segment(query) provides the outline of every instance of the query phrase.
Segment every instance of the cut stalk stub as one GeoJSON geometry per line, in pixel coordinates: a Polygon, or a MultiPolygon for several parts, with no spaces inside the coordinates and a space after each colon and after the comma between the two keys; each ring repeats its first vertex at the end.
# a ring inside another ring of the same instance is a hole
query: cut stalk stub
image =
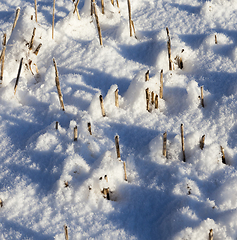
{"type": "Polygon", "coordinates": [[[22,66],[23,60],[23,59],[22,57],[20,63],[19,67],[16,81],[14,89],[14,96],[16,94],[16,90],[17,90],[18,83],[20,76],[22,66]]]}
{"type": "Polygon", "coordinates": [[[145,81],[149,81],[149,69],[145,74],[145,81]]]}
{"type": "Polygon", "coordinates": [[[209,236],[209,240],[213,240],[213,229],[210,229],[209,236]]]}
{"type": "Polygon", "coordinates": [[[106,174],[104,177],[106,181],[107,183],[108,181],[108,176],[106,174]]]}
{"type": "Polygon", "coordinates": [[[77,126],[75,126],[74,129],[74,141],[77,141],[78,131],[77,126]]]}
{"type": "Polygon", "coordinates": [[[103,45],[102,38],[101,30],[99,22],[99,19],[97,14],[95,0],[91,0],[93,1],[93,10],[95,17],[98,31],[100,43],[101,47],[103,45]]]}
{"type": "Polygon", "coordinates": [[[68,228],[65,224],[64,226],[65,236],[65,240],[69,240],[68,235],[68,228]]]}
{"type": "Polygon", "coordinates": [[[117,155],[117,159],[121,160],[120,150],[119,143],[119,136],[117,136],[119,135],[115,136],[115,142],[117,155]]]}
{"type": "Polygon", "coordinates": [[[167,43],[168,52],[169,66],[169,70],[172,70],[172,66],[171,53],[171,39],[169,34],[169,30],[167,26],[166,28],[168,40],[167,43]]]}
{"type": "Polygon", "coordinates": [[[156,93],[155,100],[155,109],[158,109],[158,95],[156,93]]]}
{"type": "Polygon", "coordinates": [[[155,96],[153,91],[152,90],[151,97],[151,103],[154,104],[155,102],[155,96]]]}
{"type": "Polygon", "coordinates": [[[104,106],[103,100],[103,96],[101,95],[99,96],[101,109],[102,115],[104,118],[106,116],[104,106]]]}
{"type": "Polygon", "coordinates": [[[37,0],[35,0],[35,20],[37,23],[37,0]]]}
{"type": "Polygon", "coordinates": [[[37,56],[40,49],[42,45],[41,42],[37,47],[35,51],[34,52],[35,55],[37,56]]]}
{"type": "Polygon", "coordinates": [[[128,7],[129,21],[130,36],[131,38],[132,36],[132,24],[131,11],[131,7],[130,0],[127,0],[128,7]]]}
{"type": "Polygon", "coordinates": [[[53,61],[55,69],[55,81],[58,93],[59,99],[61,106],[62,110],[65,111],[63,100],[63,98],[60,86],[59,80],[57,67],[55,59],[53,57],[53,61]]]}
{"type": "Polygon", "coordinates": [[[203,135],[200,141],[200,149],[203,150],[204,146],[205,139],[205,135],[203,135]]]}
{"type": "Polygon", "coordinates": [[[150,110],[149,105],[150,96],[149,92],[149,88],[148,88],[144,91],[146,91],[146,109],[149,113],[150,110]]]}
{"type": "Polygon", "coordinates": [[[20,12],[20,8],[18,7],[16,10],[15,18],[14,21],[12,29],[12,33],[14,29],[18,20],[20,12]]]}
{"type": "Polygon", "coordinates": [[[34,28],[33,31],[32,36],[29,47],[29,50],[32,50],[34,38],[35,36],[36,28],[34,28]]]}
{"type": "Polygon", "coordinates": [[[90,133],[91,136],[92,134],[91,127],[91,123],[89,122],[87,124],[89,133],[90,133]]]}
{"type": "Polygon", "coordinates": [[[225,164],[226,164],[225,153],[224,154],[224,149],[221,145],[220,148],[221,146],[222,159],[222,163],[225,164]]]}
{"type": "Polygon", "coordinates": [[[184,139],[184,133],[183,124],[181,124],[181,137],[182,149],[183,157],[183,161],[186,162],[185,152],[184,139]]]}
{"type": "Polygon", "coordinates": [[[201,105],[204,109],[204,97],[203,90],[203,86],[201,86],[201,105]]]}
{"type": "Polygon", "coordinates": [[[125,160],[123,163],[124,167],[125,181],[127,181],[127,176],[126,169],[126,165],[125,160]]]}
{"type": "Polygon", "coordinates": [[[58,120],[57,122],[56,120],[55,129],[58,130],[59,122],[58,124],[58,120]]]}
{"type": "Polygon", "coordinates": [[[109,186],[108,188],[103,188],[102,193],[103,193],[105,198],[107,198],[107,200],[110,200],[109,190],[109,186]]]}
{"type": "Polygon", "coordinates": [[[118,94],[118,89],[116,89],[115,94],[115,106],[118,107],[119,107],[118,94]]]}
{"type": "Polygon", "coordinates": [[[163,156],[166,157],[167,157],[167,151],[166,147],[167,141],[167,133],[166,131],[163,135],[163,156]]]}
{"type": "Polygon", "coordinates": [[[163,68],[160,73],[160,98],[163,99],[163,68]]]}

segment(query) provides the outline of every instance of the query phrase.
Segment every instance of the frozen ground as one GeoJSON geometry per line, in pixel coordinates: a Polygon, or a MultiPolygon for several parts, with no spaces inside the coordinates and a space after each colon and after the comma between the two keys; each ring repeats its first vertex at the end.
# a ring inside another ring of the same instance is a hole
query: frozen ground
{"type": "Polygon", "coordinates": [[[81,0],[78,6],[81,20],[73,12],[73,2],[69,0],[56,0],[54,40],[52,37],[52,13],[53,1],[46,0],[38,1],[38,20],[36,24],[33,0],[0,0],[1,51],[3,49],[2,36],[6,33],[7,41],[3,80],[0,90],[0,197],[2,204],[0,211],[0,239],[34,239],[38,240],[53,239],[65,239],[64,224],[68,227],[69,239],[140,239],[209,240],[209,230],[213,228],[214,240],[237,239],[237,115],[237,65],[237,30],[236,26],[237,0],[228,1],[176,0],[131,0],[132,16],[136,32],[136,38],[129,35],[127,0],[119,0],[119,8],[105,0],[105,14],[101,14],[101,1],[96,1],[98,15],[102,31],[103,47],[100,46],[95,19],[91,17],[90,0],[81,0]],[[164,72],[164,99],[159,98],[158,109],[151,106],[151,113],[146,110],[146,88],[160,95],[160,72],[162,68],[164,72]],[[56,86],[53,58],[56,60],[65,107],[65,111],[61,110],[56,86]],[[169,71],[166,27],[169,28],[171,39],[171,55],[175,70],[169,71]],[[184,128],[186,163],[182,158],[180,126],[182,122],[184,128]],[[14,87],[21,58],[24,62],[15,96],[14,87]],[[120,140],[121,162],[117,158],[114,139],[117,134],[120,140]],[[163,135],[167,131],[167,158],[162,155],[163,135]],[[101,93],[104,98],[106,117],[102,117],[99,99],[101,93]],[[12,33],[16,7],[20,7],[20,16],[12,33]],[[115,107],[114,91],[119,88],[119,108],[115,107]],[[178,69],[175,56],[182,57],[184,69],[178,69]],[[100,190],[110,188],[110,200],[105,199],[100,190]],[[32,51],[28,48],[34,27],[36,31],[32,51]],[[200,103],[200,86],[204,89],[204,109],[200,103]],[[78,126],[78,141],[73,141],[74,126],[78,126]],[[225,149],[226,164],[222,163],[221,145],[225,149]],[[205,134],[205,144],[202,151],[199,146],[199,141],[205,134]],[[128,181],[124,181],[124,161],[126,163],[128,181]],[[33,53],[40,42],[42,46],[37,56],[33,53]],[[145,73],[150,70],[150,80],[145,83],[145,73]],[[87,129],[87,122],[91,122],[92,136],[87,129]],[[58,130],[54,129],[56,121],[60,122],[58,130]]]}

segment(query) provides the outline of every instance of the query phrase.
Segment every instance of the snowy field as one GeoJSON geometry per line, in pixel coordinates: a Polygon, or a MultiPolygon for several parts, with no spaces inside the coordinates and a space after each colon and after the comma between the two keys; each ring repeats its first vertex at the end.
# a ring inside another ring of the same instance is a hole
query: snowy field
{"type": "Polygon", "coordinates": [[[37,21],[34,0],[0,0],[0,52],[5,52],[3,77],[0,90],[0,239],[65,240],[65,225],[70,239],[109,239],[204,240],[213,239],[209,235],[211,228],[215,240],[226,240],[237,239],[237,62],[237,0],[131,0],[131,14],[136,34],[130,37],[128,6],[127,0],[115,0],[113,6],[109,0],[105,0],[103,15],[100,0],[95,1],[104,45],[100,45],[95,16],[91,16],[91,0],[80,0],[78,7],[80,18],[73,13],[76,1],[66,0],[56,0],[55,11],[54,38],[52,39],[53,0],[37,0],[37,21]],[[55,80],[54,58],[56,62],[65,111],[61,107],[55,80]],[[169,67],[166,26],[168,26],[171,44],[171,71],[169,67]],[[121,159],[117,158],[115,136],[119,136],[121,159]],[[185,163],[183,157],[181,135],[181,123],[184,131],[185,163]],[[152,92],[158,96],[158,108],[151,101],[152,92]],[[167,133],[166,155],[163,151],[163,133],[167,133]],[[103,95],[105,114],[103,118],[99,95],[103,95]],[[13,24],[18,6],[21,10],[14,30],[13,24]],[[23,61],[17,88],[15,87],[21,60],[23,61]],[[160,92],[161,82],[161,70],[163,70],[163,98],[160,92]],[[118,88],[118,106],[115,106],[115,92],[118,88]],[[77,141],[74,141],[74,129],[77,125],[77,141]],[[204,108],[201,99],[201,87],[203,87],[204,108]],[[145,81],[145,75],[149,69],[149,81],[145,81]],[[34,44],[30,44],[35,27],[34,44]],[[204,146],[199,143],[205,134],[204,146]],[[91,135],[88,129],[88,123],[91,123],[91,135]],[[125,178],[124,163],[126,167],[127,182],[125,178]],[[41,45],[37,56],[35,51],[41,45]],[[3,40],[6,33],[6,46],[3,40]]]}

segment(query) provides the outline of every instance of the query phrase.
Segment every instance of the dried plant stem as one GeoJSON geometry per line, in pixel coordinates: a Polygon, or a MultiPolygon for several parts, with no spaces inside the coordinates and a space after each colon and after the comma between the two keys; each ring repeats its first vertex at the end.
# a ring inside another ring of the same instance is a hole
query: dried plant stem
{"type": "Polygon", "coordinates": [[[155,98],[153,90],[151,93],[151,103],[154,104],[155,102],[155,98]]]}
{"type": "Polygon", "coordinates": [[[93,9],[93,0],[91,0],[91,15],[92,17],[94,12],[93,9]]]}
{"type": "Polygon", "coordinates": [[[200,147],[202,151],[204,147],[205,138],[205,135],[203,135],[200,141],[200,147]]]}
{"type": "Polygon", "coordinates": [[[116,89],[115,94],[115,106],[118,107],[119,107],[118,94],[118,89],[116,89]]]}
{"type": "Polygon", "coordinates": [[[58,130],[59,122],[58,124],[58,120],[57,122],[56,120],[55,129],[58,130]]]}
{"type": "Polygon", "coordinates": [[[14,96],[16,93],[17,87],[20,75],[22,66],[23,59],[22,57],[20,63],[19,67],[16,81],[14,89],[14,96]]]}
{"type": "Polygon", "coordinates": [[[95,0],[93,0],[93,8],[94,12],[97,25],[98,33],[99,35],[100,45],[103,45],[102,41],[102,37],[101,30],[98,17],[97,13],[96,8],[95,0]]]}
{"type": "Polygon", "coordinates": [[[149,88],[148,88],[144,91],[146,91],[146,110],[149,111],[150,110],[149,105],[150,94],[149,93],[149,88]]]}
{"type": "Polygon", "coordinates": [[[1,71],[0,80],[3,81],[3,74],[4,70],[5,56],[6,46],[4,46],[3,49],[1,56],[1,71]]]}
{"type": "Polygon", "coordinates": [[[215,44],[218,44],[217,40],[217,36],[215,34],[215,44]]]}
{"type": "Polygon", "coordinates": [[[103,13],[104,15],[104,0],[101,0],[102,15],[103,13]]]}
{"type": "Polygon", "coordinates": [[[66,225],[64,225],[65,236],[65,240],[69,240],[68,233],[68,229],[66,225]]]}
{"type": "Polygon", "coordinates": [[[181,137],[182,149],[183,157],[183,161],[186,162],[185,152],[184,139],[184,131],[183,124],[181,124],[181,137]]]}
{"type": "Polygon", "coordinates": [[[104,177],[106,181],[107,183],[108,181],[108,176],[106,174],[104,177]]]}
{"type": "Polygon", "coordinates": [[[160,73],[160,98],[163,99],[163,68],[160,73]]]}
{"type": "Polygon", "coordinates": [[[35,20],[37,23],[37,0],[35,0],[35,20]]]}
{"type": "Polygon", "coordinates": [[[224,152],[224,148],[221,146],[222,159],[222,163],[225,164],[226,164],[225,153],[224,152]]]}
{"type": "Polygon", "coordinates": [[[181,57],[177,57],[178,68],[183,69],[183,62],[181,57]]]}
{"type": "Polygon", "coordinates": [[[65,111],[63,100],[63,98],[60,86],[59,80],[57,67],[55,59],[53,57],[53,61],[55,69],[55,81],[58,93],[60,104],[63,111],[65,111]]]}
{"type": "Polygon", "coordinates": [[[120,150],[119,143],[119,137],[117,134],[115,137],[115,142],[117,155],[117,159],[121,160],[120,150]]]}
{"type": "Polygon", "coordinates": [[[111,0],[111,4],[114,5],[114,0],[111,0]]]}
{"type": "Polygon", "coordinates": [[[145,74],[145,81],[149,81],[149,69],[145,74]]]}
{"type": "Polygon", "coordinates": [[[77,12],[78,20],[80,20],[80,17],[78,8],[77,8],[80,0],[76,0],[78,1],[76,2],[73,14],[76,12],[77,12]]]}
{"type": "Polygon", "coordinates": [[[131,22],[134,33],[135,38],[137,39],[136,34],[135,28],[133,20],[131,20],[131,22]]]}
{"type": "Polygon", "coordinates": [[[204,97],[203,90],[203,86],[201,86],[201,104],[204,109],[204,97]]]}
{"type": "Polygon", "coordinates": [[[55,0],[53,0],[53,10],[52,23],[52,39],[54,39],[54,25],[55,11],[55,0]]]}
{"type": "Polygon", "coordinates": [[[5,34],[4,32],[3,39],[2,45],[5,46],[6,46],[6,33],[5,34]]]}
{"type": "Polygon", "coordinates": [[[74,129],[74,141],[77,141],[78,131],[77,126],[75,126],[74,129]]]}
{"type": "Polygon", "coordinates": [[[155,100],[155,109],[158,109],[158,95],[156,93],[155,100]]]}
{"type": "Polygon", "coordinates": [[[20,8],[18,7],[16,10],[15,18],[14,21],[12,29],[12,33],[14,29],[18,20],[20,12],[20,8]]]}
{"type": "Polygon", "coordinates": [[[168,40],[167,43],[168,52],[169,64],[169,70],[172,70],[172,66],[171,53],[171,41],[169,33],[168,27],[166,28],[168,40]]]}
{"type": "Polygon", "coordinates": [[[109,191],[109,187],[107,188],[103,188],[103,191],[102,192],[107,199],[108,200],[110,200],[109,191]]]}
{"type": "Polygon", "coordinates": [[[41,42],[37,47],[35,51],[34,52],[35,55],[37,56],[40,49],[42,45],[41,42]]]}
{"type": "Polygon", "coordinates": [[[102,115],[104,118],[106,116],[104,106],[103,100],[103,96],[101,95],[99,96],[101,109],[102,115]]]}
{"type": "Polygon", "coordinates": [[[213,240],[213,229],[210,229],[209,236],[209,240],[213,240]]]}
{"type": "Polygon", "coordinates": [[[126,181],[127,181],[127,177],[126,168],[126,164],[124,160],[123,164],[124,166],[125,180],[126,181]]]}
{"type": "Polygon", "coordinates": [[[167,157],[167,151],[166,147],[167,139],[167,135],[166,131],[163,135],[163,156],[167,157]]]}
{"type": "Polygon", "coordinates": [[[119,9],[119,4],[118,0],[116,0],[117,6],[119,9]]]}
{"type": "Polygon", "coordinates": [[[34,27],[33,32],[30,43],[29,48],[29,50],[32,50],[34,38],[35,36],[36,27],[35,29],[34,27]]]}
{"type": "Polygon", "coordinates": [[[2,209],[3,206],[3,202],[1,198],[0,200],[0,206],[2,209]]]}
{"type": "Polygon", "coordinates": [[[92,134],[91,127],[91,123],[89,122],[87,124],[89,133],[90,133],[91,136],[92,134]]]}
{"type": "Polygon", "coordinates": [[[131,12],[131,7],[130,0],[127,0],[128,6],[129,20],[130,35],[131,38],[132,36],[132,25],[131,12]]]}

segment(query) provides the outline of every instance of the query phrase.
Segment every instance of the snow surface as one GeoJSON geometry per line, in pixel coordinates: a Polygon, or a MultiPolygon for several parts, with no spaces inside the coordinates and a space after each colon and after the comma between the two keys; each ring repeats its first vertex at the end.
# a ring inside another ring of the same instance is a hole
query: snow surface
{"type": "MultiPolygon", "coordinates": [[[[237,30],[236,26],[237,0],[214,0],[210,1],[194,0],[131,0],[132,16],[136,32],[136,38],[129,35],[127,0],[119,0],[119,8],[105,0],[105,14],[101,14],[101,1],[96,1],[98,15],[102,32],[103,46],[100,46],[95,19],[91,17],[90,0],[81,0],[78,6],[81,21],[74,12],[73,2],[69,0],[56,0],[55,25],[54,39],[52,39],[52,0],[38,0],[38,23],[35,22],[34,0],[0,0],[0,24],[1,36],[6,33],[7,41],[3,80],[0,90],[0,137],[0,197],[2,204],[0,211],[0,239],[65,239],[63,226],[67,225],[70,239],[176,239],[209,239],[209,233],[212,228],[215,240],[237,239],[237,115],[237,64],[237,30]],[[160,99],[158,110],[151,106],[151,113],[146,110],[146,88],[160,95],[160,70],[164,69],[164,98],[160,99]],[[61,109],[56,86],[53,58],[56,60],[65,108],[65,112],[61,109]],[[169,72],[166,27],[170,28],[172,59],[175,69],[169,72]],[[182,122],[184,128],[186,163],[182,159],[180,126],[182,122]],[[21,58],[24,60],[18,86],[14,96],[14,88],[21,58]],[[117,158],[114,137],[119,136],[121,155],[121,162],[117,158]],[[167,131],[167,158],[162,155],[163,135],[167,131]],[[104,98],[106,117],[102,117],[99,99],[101,93],[104,98]],[[20,16],[12,33],[16,7],[20,7],[20,16]],[[176,56],[182,57],[184,68],[179,70],[175,60],[176,56]],[[114,102],[114,91],[119,88],[119,109],[114,102]],[[36,31],[32,51],[28,46],[35,26],[36,31]],[[204,88],[204,109],[200,103],[200,86],[204,88]],[[110,201],[100,191],[109,187],[110,201]],[[202,151],[199,146],[199,141],[205,134],[205,145],[202,151]],[[226,164],[222,163],[221,145],[225,151],[226,164]],[[78,140],[74,141],[73,130],[78,126],[78,140]],[[41,42],[42,46],[37,57],[33,52],[41,42]],[[125,181],[123,160],[126,164],[128,181],[125,181]],[[145,73],[150,70],[150,80],[145,83],[145,73]],[[92,136],[87,129],[87,122],[91,122],[92,136]],[[54,129],[57,120],[59,124],[58,130],[54,129]],[[32,71],[28,69],[30,60],[32,71]],[[36,64],[39,71],[37,75],[36,64]]],[[[4,49],[1,40],[0,49],[4,49]]]]}

